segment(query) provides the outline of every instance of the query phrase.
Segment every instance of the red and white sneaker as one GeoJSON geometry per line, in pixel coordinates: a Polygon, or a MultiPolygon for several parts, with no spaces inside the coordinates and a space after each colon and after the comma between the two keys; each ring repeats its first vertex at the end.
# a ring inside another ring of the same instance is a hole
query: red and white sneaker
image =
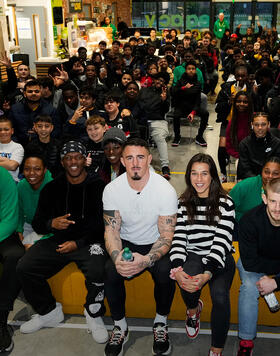
{"type": "Polygon", "coordinates": [[[237,355],[238,356],[252,356],[253,354],[253,349],[254,345],[252,340],[241,340],[239,344],[239,349],[237,355]]]}
{"type": "Polygon", "coordinates": [[[209,350],[208,356],[223,356],[222,353],[218,353],[214,352],[211,350],[209,350]]]}
{"type": "Polygon", "coordinates": [[[186,332],[189,338],[194,339],[196,338],[199,332],[200,328],[200,315],[203,307],[203,303],[202,300],[199,299],[198,304],[198,306],[196,314],[192,316],[190,316],[188,311],[187,310],[186,323],[186,332]]]}

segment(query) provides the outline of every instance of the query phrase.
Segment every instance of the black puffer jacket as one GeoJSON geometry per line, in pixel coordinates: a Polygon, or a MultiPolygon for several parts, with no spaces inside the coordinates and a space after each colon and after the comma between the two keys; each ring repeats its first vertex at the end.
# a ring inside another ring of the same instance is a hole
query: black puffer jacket
{"type": "Polygon", "coordinates": [[[269,131],[264,138],[257,138],[254,133],[253,133],[242,140],[239,146],[239,159],[237,171],[237,179],[244,179],[249,177],[256,176],[261,173],[264,162],[270,157],[276,156],[280,158],[280,139],[273,137],[269,131]]]}

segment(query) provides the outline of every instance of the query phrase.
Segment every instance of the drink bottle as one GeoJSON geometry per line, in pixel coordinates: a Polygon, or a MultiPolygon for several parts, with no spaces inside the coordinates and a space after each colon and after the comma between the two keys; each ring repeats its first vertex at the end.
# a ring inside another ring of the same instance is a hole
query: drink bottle
{"type": "Polygon", "coordinates": [[[271,312],[277,312],[280,308],[279,302],[278,301],[274,293],[273,292],[264,296],[264,298],[271,312]]]}
{"type": "Polygon", "coordinates": [[[122,259],[123,261],[127,261],[129,262],[134,260],[131,250],[127,247],[125,247],[122,255],[122,259]]]}

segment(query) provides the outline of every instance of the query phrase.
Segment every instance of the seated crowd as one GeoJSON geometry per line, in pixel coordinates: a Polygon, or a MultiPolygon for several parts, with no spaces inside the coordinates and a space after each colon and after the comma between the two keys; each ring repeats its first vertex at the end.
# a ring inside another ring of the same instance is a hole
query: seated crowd
{"type": "Polygon", "coordinates": [[[164,31],[160,40],[153,28],[147,41],[138,34],[122,46],[118,40],[114,40],[110,49],[104,41],[99,42],[99,49],[88,59],[86,49],[82,48],[63,65],[51,66],[47,77],[37,79],[31,76],[28,65],[20,64],[17,69],[17,77],[6,54],[1,54],[0,63],[7,68],[8,81],[1,83],[0,118],[0,259],[3,267],[0,283],[0,352],[10,351],[14,344],[7,326],[8,317],[20,289],[36,314],[19,328],[22,333],[32,333],[44,327],[54,327],[64,320],[62,305],[55,300],[47,280],[71,262],[75,262],[84,275],[87,292],[84,314],[93,338],[97,343],[106,343],[105,356],[121,356],[129,335],[125,312],[125,280],[136,277],[147,269],[153,277],[156,312],[153,327],[153,355],[168,355],[171,351],[167,322],[177,283],[186,307],[186,331],[189,338],[197,338],[200,326],[200,315],[203,305],[200,295],[203,287],[209,283],[212,302],[211,327],[212,335],[209,356],[221,356],[229,329],[230,313],[229,293],[235,271],[233,240],[239,240],[240,258],[237,265],[242,283],[239,298],[239,356],[252,354],[257,325],[259,296],[265,296],[280,288],[280,262],[277,237],[280,233],[280,110],[279,89],[280,67],[280,44],[276,30],[264,29],[258,24],[259,33],[253,33],[251,28],[242,36],[239,25],[233,34],[226,28],[218,42],[211,32],[186,31],[180,42],[175,29],[164,31]],[[180,121],[185,118],[192,123],[197,115],[201,121],[194,142],[202,147],[208,146],[203,136],[208,124],[208,101],[214,101],[220,130],[218,157],[221,176],[212,157],[202,153],[195,154],[187,164],[185,178],[186,186],[178,201],[176,190],[166,181],[171,179],[167,140],[169,133],[167,114],[173,118],[173,148],[181,143],[180,121]],[[237,183],[228,195],[220,184],[227,181],[227,166],[232,156],[237,162],[237,183]],[[110,337],[103,322],[105,295],[108,301],[114,325],[110,337]],[[157,148],[161,165],[162,177],[153,170],[150,149],[152,145],[157,148]],[[222,67],[224,81],[216,98],[219,63],[222,67]],[[125,261],[124,248],[132,250],[132,260],[125,261]]]}

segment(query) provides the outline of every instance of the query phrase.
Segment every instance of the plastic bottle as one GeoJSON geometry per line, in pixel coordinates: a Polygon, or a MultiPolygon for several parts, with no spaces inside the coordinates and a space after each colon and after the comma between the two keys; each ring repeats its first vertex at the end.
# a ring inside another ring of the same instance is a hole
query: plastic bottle
{"type": "Polygon", "coordinates": [[[271,312],[277,312],[280,308],[279,302],[278,301],[274,293],[273,292],[264,296],[264,298],[271,312]]]}
{"type": "Polygon", "coordinates": [[[129,262],[134,260],[132,253],[128,247],[125,247],[122,255],[122,259],[123,261],[127,261],[129,262]]]}

